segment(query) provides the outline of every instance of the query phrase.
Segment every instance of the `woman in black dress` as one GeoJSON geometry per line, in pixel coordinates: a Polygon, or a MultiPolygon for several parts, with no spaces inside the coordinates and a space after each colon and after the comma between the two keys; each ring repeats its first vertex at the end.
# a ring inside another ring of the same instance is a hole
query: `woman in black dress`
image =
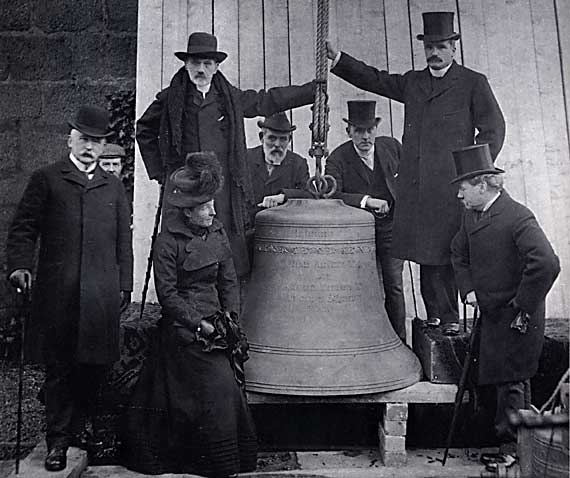
{"type": "Polygon", "coordinates": [[[123,437],[123,453],[126,466],[137,471],[150,474],[173,473],[192,473],[210,477],[224,477],[255,469],[257,448],[256,435],[244,392],[242,366],[246,357],[247,345],[238,325],[236,313],[239,309],[239,288],[227,236],[220,222],[214,218],[214,197],[223,179],[220,166],[213,152],[188,154],[185,166],[177,170],[171,175],[165,199],[173,206],[157,239],[153,256],[155,285],[162,312],[157,343],[154,351],[146,360],[126,414],[125,433],[123,437]]]}

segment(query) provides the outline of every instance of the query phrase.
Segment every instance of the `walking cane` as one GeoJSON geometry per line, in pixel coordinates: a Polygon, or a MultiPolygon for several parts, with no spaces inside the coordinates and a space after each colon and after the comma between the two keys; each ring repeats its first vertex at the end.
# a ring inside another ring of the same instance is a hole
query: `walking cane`
{"type": "Polygon", "coordinates": [[[29,283],[26,282],[24,290],[17,288],[18,300],[18,306],[20,313],[19,321],[20,343],[19,365],[18,376],[18,395],[16,445],[15,473],[19,475],[19,470],[21,446],[22,413],[23,391],[24,352],[24,339],[26,322],[29,316],[31,297],[30,291],[31,289],[29,283]]]}
{"type": "Polygon", "coordinates": [[[418,311],[416,299],[415,288],[413,274],[411,263],[412,262],[408,261],[409,272],[410,276],[411,285],[413,302],[414,306],[415,315],[414,319],[416,319],[420,320],[418,315],[418,311]]]}
{"type": "Polygon", "coordinates": [[[457,420],[459,411],[464,395],[471,362],[479,326],[478,308],[475,308],[473,321],[473,325],[465,358],[461,374],[455,399],[454,408],[451,423],[447,437],[446,446],[442,462],[442,466],[445,466],[457,420]]]}
{"type": "Polygon", "coordinates": [[[147,260],[147,264],[144,283],[142,292],[141,305],[139,317],[139,320],[142,320],[150,278],[152,267],[154,246],[158,233],[161,218],[166,178],[166,167],[163,172],[162,177],[157,208],[155,216],[154,224],[149,253],[147,260]]]}

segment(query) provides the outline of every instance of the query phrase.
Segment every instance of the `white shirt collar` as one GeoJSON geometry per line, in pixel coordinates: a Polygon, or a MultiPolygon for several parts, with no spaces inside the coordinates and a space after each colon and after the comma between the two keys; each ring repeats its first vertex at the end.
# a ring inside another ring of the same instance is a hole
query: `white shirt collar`
{"type": "Polygon", "coordinates": [[[76,166],[79,171],[86,173],[90,173],[94,172],[94,171],[97,166],[97,162],[95,161],[89,165],[87,166],[82,163],[71,153],[70,152],[69,157],[69,158],[74,165],[76,166]]]}
{"type": "Polygon", "coordinates": [[[369,160],[374,158],[375,148],[374,143],[372,146],[370,150],[366,153],[364,153],[357,148],[353,142],[353,146],[359,157],[365,159],[369,160]]]}
{"type": "Polygon", "coordinates": [[[433,69],[430,67],[428,67],[431,75],[437,78],[442,78],[448,71],[451,67],[453,63],[453,62],[446,67],[442,69],[438,70],[433,69]]]}
{"type": "Polygon", "coordinates": [[[500,196],[500,192],[497,192],[495,196],[492,197],[490,201],[488,201],[482,210],[482,212],[486,212],[500,196]]]}

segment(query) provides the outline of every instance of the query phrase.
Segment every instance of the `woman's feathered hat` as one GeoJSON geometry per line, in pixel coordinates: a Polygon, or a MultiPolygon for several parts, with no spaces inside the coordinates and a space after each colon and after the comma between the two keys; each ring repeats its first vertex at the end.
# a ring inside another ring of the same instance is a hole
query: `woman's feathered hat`
{"type": "Polygon", "coordinates": [[[174,171],[170,176],[165,197],[167,202],[179,208],[191,208],[200,204],[210,201],[221,188],[223,184],[223,178],[221,166],[216,156],[213,152],[197,152],[187,154],[185,165],[174,171]]]}

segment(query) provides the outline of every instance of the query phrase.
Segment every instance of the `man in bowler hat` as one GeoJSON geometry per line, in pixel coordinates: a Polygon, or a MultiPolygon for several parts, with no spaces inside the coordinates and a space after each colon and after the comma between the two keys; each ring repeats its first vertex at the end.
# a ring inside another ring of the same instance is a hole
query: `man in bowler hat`
{"type": "Polygon", "coordinates": [[[132,252],[129,207],[122,184],[116,177],[96,166],[109,134],[109,112],[96,106],[82,106],[69,124],[71,129],[67,141],[70,151],[69,156],[33,172],[8,231],[7,246],[8,277],[11,283],[20,289],[32,288],[32,310],[30,320],[26,323],[25,352],[28,360],[45,363],[44,397],[46,412],[46,437],[48,452],[45,462],[46,471],[60,471],[66,467],[66,453],[69,446],[85,448],[96,443],[87,431],[87,420],[92,417],[106,368],[119,358],[119,316],[121,307],[128,305],[132,288],[132,252]],[[40,245],[35,281],[32,274],[35,261],[35,251],[38,241],[40,245]]]}
{"type": "Polygon", "coordinates": [[[464,302],[480,309],[481,317],[478,346],[477,384],[483,387],[480,395],[485,409],[495,409],[495,430],[501,445],[498,455],[483,454],[480,459],[492,470],[500,463],[511,466],[516,448],[516,429],[510,424],[509,413],[529,407],[530,378],[536,373],[544,339],[545,299],[560,270],[559,260],[532,212],[523,205],[513,200],[503,188],[502,170],[494,167],[490,150],[486,143],[453,151],[457,174],[453,183],[458,190],[457,196],[465,208],[460,228],[452,242],[451,257],[461,297],[464,302]]]}
{"type": "Polygon", "coordinates": [[[398,175],[401,153],[401,144],[393,138],[385,136],[377,136],[378,125],[382,119],[375,115],[376,101],[348,101],[348,118],[342,118],[347,124],[346,130],[350,140],[337,147],[327,159],[325,173],[334,177],[337,182],[337,196],[349,205],[365,209],[373,214],[375,219],[376,261],[379,276],[383,285],[385,296],[385,306],[388,317],[395,331],[402,340],[406,341],[405,318],[405,304],[402,279],[403,261],[392,256],[392,227],[396,198],[395,181],[398,175]]]}
{"type": "Polygon", "coordinates": [[[309,173],[306,159],[288,149],[292,139],[292,134],[297,126],[291,124],[285,113],[281,112],[261,120],[257,123],[260,128],[259,137],[262,145],[247,150],[247,155],[252,181],[257,212],[259,207],[270,207],[284,202],[284,197],[280,199],[283,189],[305,189],[309,177],[309,173]]]}
{"type": "Polygon", "coordinates": [[[496,157],[502,147],[505,131],[503,115],[485,76],[457,64],[454,60],[459,33],[453,31],[454,12],[427,12],[423,14],[424,33],[416,36],[423,43],[428,67],[420,71],[409,71],[404,74],[391,74],[368,65],[335,48],[328,42],[328,55],[333,61],[331,72],[357,87],[403,103],[405,108],[402,161],[396,186],[398,198],[398,206],[394,214],[393,251],[396,256],[420,264],[421,293],[427,310],[428,325],[437,326],[441,321],[443,333],[450,335],[459,334],[457,290],[450,259],[450,243],[460,225],[460,209],[450,182],[454,174],[452,150],[475,143],[488,143],[492,157],[496,157]]]}
{"type": "Polygon", "coordinates": [[[246,276],[250,267],[246,247],[246,231],[251,228],[250,217],[251,208],[255,206],[254,193],[247,164],[243,119],[258,116],[268,116],[280,111],[312,103],[314,96],[314,86],[313,82],[302,85],[272,88],[266,91],[242,90],[232,85],[219,70],[219,66],[226,58],[228,54],[218,50],[216,36],[203,32],[194,32],[189,36],[187,51],[174,53],[184,64],[172,78],[169,86],[158,94],[155,100],[137,122],[137,140],[149,178],[161,181],[183,164],[188,153],[203,151],[215,152],[222,166],[223,174],[226,180],[222,189],[216,196],[217,217],[221,220],[229,237],[238,276],[246,276]]]}

